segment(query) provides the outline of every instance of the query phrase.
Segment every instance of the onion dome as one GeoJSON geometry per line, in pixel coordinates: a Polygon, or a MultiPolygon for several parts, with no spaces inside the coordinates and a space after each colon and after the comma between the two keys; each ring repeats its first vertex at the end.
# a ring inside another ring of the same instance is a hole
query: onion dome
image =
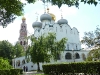
{"type": "Polygon", "coordinates": [[[22,20],[26,20],[26,18],[24,17],[22,17],[22,20]]]}
{"type": "Polygon", "coordinates": [[[40,22],[34,22],[32,25],[33,29],[34,27],[38,27],[41,28],[42,27],[42,23],[40,22]]]}
{"type": "Polygon", "coordinates": [[[59,19],[57,23],[60,25],[63,24],[68,24],[68,21],[65,19],[60,19],[60,21],[59,19]]]}
{"type": "Polygon", "coordinates": [[[54,14],[50,13],[49,12],[49,8],[47,8],[47,13],[50,14],[50,15],[53,21],[54,20],[55,21],[56,20],[56,16],[54,14]]]}
{"type": "Polygon", "coordinates": [[[56,18],[55,15],[51,13],[49,13],[51,16],[53,21],[54,20],[55,22],[56,18]]]}
{"type": "Polygon", "coordinates": [[[40,16],[40,20],[43,21],[43,20],[47,20],[51,21],[52,17],[48,14],[44,13],[46,14],[43,14],[40,16]]]}

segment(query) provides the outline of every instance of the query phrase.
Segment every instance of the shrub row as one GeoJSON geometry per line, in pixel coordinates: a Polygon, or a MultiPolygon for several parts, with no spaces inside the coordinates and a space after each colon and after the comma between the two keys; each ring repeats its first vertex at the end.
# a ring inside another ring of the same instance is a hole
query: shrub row
{"type": "Polygon", "coordinates": [[[0,70],[0,75],[19,75],[23,73],[23,70],[21,69],[11,69],[9,70],[0,70]]]}
{"type": "Polygon", "coordinates": [[[73,74],[78,73],[84,73],[85,75],[88,74],[92,74],[90,75],[99,73],[99,75],[100,75],[99,70],[100,72],[100,62],[82,62],[80,63],[76,63],[62,64],[50,64],[41,66],[43,67],[43,70],[44,74],[53,75],[59,75],[63,74],[63,75],[71,73],[73,74]]]}

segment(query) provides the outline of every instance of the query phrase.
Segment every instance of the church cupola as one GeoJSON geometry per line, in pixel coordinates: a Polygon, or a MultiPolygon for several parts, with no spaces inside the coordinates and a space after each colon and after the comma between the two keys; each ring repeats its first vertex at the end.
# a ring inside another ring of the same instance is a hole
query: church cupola
{"type": "Polygon", "coordinates": [[[22,17],[22,22],[25,22],[26,20],[26,18],[24,17],[22,17]]]}
{"type": "Polygon", "coordinates": [[[42,23],[40,22],[34,22],[32,25],[33,28],[37,27],[40,28],[42,27],[42,23]]]}
{"type": "Polygon", "coordinates": [[[52,19],[51,15],[46,12],[46,10],[45,6],[46,6],[44,2],[44,14],[41,15],[40,18],[41,23],[42,21],[46,21],[50,22],[52,19]]]}
{"type": "Polygon", "coordinates": [[[61,12],[61,19],[57,21],[59,22],[57,22],[59,25],[64,24],[68,24],[68,22],[65,18],[64,20],[62,14],[62,9],[61,12]]]}
{"type": "Polygon", "coordinates": [[[51,21],[52,19],[52,18],[49,14],[45,13],[41,15],[40,18],[41,21],[46,20],[51,21]]]}
{"type": "Polygon", "coordinates": [[[36,13],[37,17],[36,15],[36,23],[35,21],[32,25],[33,28],[42,28],[42,23],[40,22],[38,22],[38,15],[40,14],[36,13]]]}
{"type": "Polygon", "coordinates": [[[63,19],[58,20],[58,22],[57,22],[59,25],[64,24],[68,24],[68,21],[67,20],[62,18],[63,19]]]}
{"type": "Polygon", "coordinates": [[[49,8],[47,8],[47,13],[51,16],[51,20],[54,21],[56,20],[56,16],[54,14],[50,13],[49,12],[49,8]]]}

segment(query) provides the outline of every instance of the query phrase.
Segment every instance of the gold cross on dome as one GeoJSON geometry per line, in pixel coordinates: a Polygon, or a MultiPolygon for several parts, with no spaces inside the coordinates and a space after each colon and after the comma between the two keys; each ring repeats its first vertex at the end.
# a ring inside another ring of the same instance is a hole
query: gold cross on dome
{"type": "Polygon", "coordinates": [[[43,4],[44,8],[44,13],[46,13],[46,7],[44,6],[46,6],[44,2],[43,4]]]}

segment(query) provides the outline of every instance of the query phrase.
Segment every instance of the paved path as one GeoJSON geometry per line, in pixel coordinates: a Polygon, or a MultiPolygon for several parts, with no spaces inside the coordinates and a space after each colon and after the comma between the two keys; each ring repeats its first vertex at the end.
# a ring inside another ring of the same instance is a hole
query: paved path
{"type": "Polygon", "coordinates": [[[43,74],[43,72],[32,71],[30,72],[24,72],[23,75],[34,75],[39,74],[43,74]]]}

